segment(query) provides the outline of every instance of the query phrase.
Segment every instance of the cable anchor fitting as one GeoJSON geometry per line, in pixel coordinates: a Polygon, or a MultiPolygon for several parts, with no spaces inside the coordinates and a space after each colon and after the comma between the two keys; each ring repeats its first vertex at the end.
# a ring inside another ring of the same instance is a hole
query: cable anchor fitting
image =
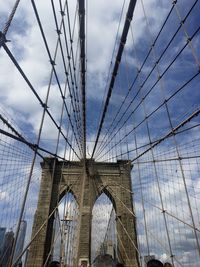
{"type": "Polygon", "coordinates": [[[62,34],[61,30],[57,29],[56,31],[58,35],[61,35],[62,34]]]}
{"type": "Polygon", "coordinates": [[[55,61],[51,59],[50,62],[51,65],[54,66],[56,65],[55,61]]]}
{"type": "Polygon", "coordinates": [[[65,16],[65,12],[64,11],[60,11],[61,15],[61,16],[65,16]]]}
{"type": "Polygon", "coordinates": [[[2,32],[0,30],[0,49],[2,45],[3,46],[6,42],[10,42],[11,41],[6,39],[6,35],[2,32]]]}
{"type": "Polygon", "coordinates": [[[41,106],[46,110],[49,108],[46,103],[41,103],[41,106]]]}

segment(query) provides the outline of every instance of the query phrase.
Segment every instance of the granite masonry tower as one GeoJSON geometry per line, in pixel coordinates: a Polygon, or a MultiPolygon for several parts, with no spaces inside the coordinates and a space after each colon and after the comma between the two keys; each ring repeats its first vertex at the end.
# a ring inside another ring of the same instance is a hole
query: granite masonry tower
{"type": "MultiPolygon", "coordinates": [[[[90,258],[91,248],[91,236],[92,208],[97,198],[104,192],[112,202],[116,212],[116,219],[118,251],[121,263],[126,267],[138,267],[137,243],[135,221],[131,189],[131,165],[129,161],[121,160],[114,163],[95,162],[94,160],[87,160],[86,165],[86,174],[84,184],[82,183],[83,179],[83,162],[64,162],[55,160],[47,157],[42,164],[42,174],[39,198],[32,231],[32,238],[36,234],[38,230],[55,208],[59,200],[70,190],[79,205],[81,200],[80,199],[82,193],[82,207],[80,219],[80,225],[78,242],[77,247],[77,260],[73,267],[82,266],[91,266],[90,258]],[[133,240],[132,244],[130,240],[133,240]]],[[[51,216],[47,223],[42,229],[31,245],[28,258],[27,267],[42,267],[50,251],[52,239],[54,216],[51,216]]]]}

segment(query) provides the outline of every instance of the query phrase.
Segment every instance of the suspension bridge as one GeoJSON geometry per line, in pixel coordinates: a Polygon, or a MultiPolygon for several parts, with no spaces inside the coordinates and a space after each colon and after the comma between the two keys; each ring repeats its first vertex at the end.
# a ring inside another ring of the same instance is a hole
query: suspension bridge
{"type": "Polygon", "coordinates": [[[200,92],[199,88],[200,76],[200,0],[118,0],[114,1],[62,0],[40,1],[0,0],[0,205],[0,267],[40,267],[50,266],[73,267],[100,267],[107,266],[142,267],[151,266],[196,267],[200,266],[200,118],[200,92]]]}

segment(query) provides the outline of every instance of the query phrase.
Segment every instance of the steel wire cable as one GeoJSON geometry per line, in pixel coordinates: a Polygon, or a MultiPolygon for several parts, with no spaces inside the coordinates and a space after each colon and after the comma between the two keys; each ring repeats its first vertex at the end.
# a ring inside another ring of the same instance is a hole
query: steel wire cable
{"type": "MultiPolygon", "coordinates": [[[[196,78],[197,78],[200,72],[198,70],[187,82],[180,87],[179,87],[177,91],[175,92],[169,97],[161,104],[149,114],[148,113],[147,118],[149,118],[153,115],[167,103],[165,102],[168,102],[173,98],[191,82],[196,78]]],[[[117,130],[110,139],[109,142],[113,140],[113,139],[121,129],[122,129],[133,114],[143,102],[143,100],[140,101],[140,102],[135,108],[124,122],[117,130]]],[[[127,133],[127,135],[122,138],[117,144],[116,142],[116,146],[120,144],[121,142],[122,141],[135,130],[142,124],[146,121],[146,119],[145,117],[142,121],[131,130],[127,133]]],[[[163,76],[165,72],[165,70],[161,75],[159,79],[154,83],[153,87],[151,87],[150,91],[145,95],[144,99],[148,96],[150,92],[155,86],[163,76]]],[[[101,157],[98,158],[98,160],[102,158],[104,156],[110,151],[108,149],[108,151],[104,153],[101,157]]],[[[195,33],[195,35],[197,34],[200,29],[200,26],[195,33]]],[[[113,145],[110,149],[110,150],[113,149],[114,146],[113,145]]],[[[167,69],[166,70],[167,72],[167,69]]]]}
{"type": "MultiPolygon", "coordinates": [[[[74,113],[73,111],[73,113],[75,117],[76,127],[79,134],[79,143],[75,132],[74,127],[72,123],[69,111],[68,111],[66,103],[64,102],[65,104],[65,108],[67,112],[70,122],[71,126],[75,136],[76,141],[80,151],[81,140],[80,142],[81,138],[79,123],[80,119],[79,120],[77,113],[78,115],[80,111],[77,109],[76,100],[76,99],[73,86],[74,83],[72,77],[72,73],[70,61],[70,56],[67,42],[66,33],[64,26],[63,15],[62,18],[60,29],[58,26],[57,17],[53,1],[51,1],[52,5],[53,12],[56,26],[58,36],[58,40],[61,52],[65,73],[67,77],[67,82],[70,94],[70,98],[72,103],[74,113]],[[66,45],[67,55],[69,62],[68,67],[67,69],[67,67],[65,62],[66,60],[65,58],[61,40],[60,36],[61,34],[61,30],[62,26],[64,30],[65,41],[66,45]],[[72,91],[69,82],[68,73],[68,69],[71,70],[70,71],[70,75],[72,82],[72,91]],[[75,105],[74,103],[75,100],[75,105]],[[74,102],[73,100],[74,98],[74,102]]],[[[64,100],[64,97],[61,91],[61,96],[63,99],[64,100]]],[[[70,53],[72,53],[71,50],[70,53]]],[[[65,11],[60,11],[63,12],[65,11]]]]}
{"type": "MultiPolygon", "coordinates": [[[[122,108],[128,98],[128,97],[130,93],[133,88],[134,85],[138,78],[139,74],[142,70],[144,68],[145,64],[151,53],[153,45],[155,45],[159,37],[162,32],[163,29],[167,23],[168,19],[169,19],[174,7],[174,5],[173,5],[170,10],[165,20],[160,29],[159,33],[157,35],[153,44],[150,48],[142,64],[141,65],[140,69],[139,69],[137,74],[133,81],[128,89],[128,92],[124,98],[120,106],[115,115],[109,128],[103,138],[102,143],[111,130],[118,116],[119,115],[122,108]]],[[[129,105],[131,105],[134,100],[130,102],[132,103],[128,105],[127,110],[129,109],[129,105]]],[[[132,32],[132,24],[131,26],[131,34],[132,32]]],[[[122,119],[121,117],[120,121],[122,119]]],[[[135,97],[134,98],[135,100],[135,97]]],[[[100,147],[99,148],[100,150],[100,147]]]]}
{"type": "MultiPolygon", "coordinates": [[[[123,92],[118,106],[113,108],[111,100],[118,94],[113,93],[114,84],[121,81],[114,81],[111,93],[107,95],[108,102],[101,119],[92,154],[97,160],[112,161],[125,158],[126,155],[134,165],[132,173],[133,186],[129,193],[133,192],[135,196],[136,214],[139,220],[138,231],[145,231],[147,252],[154,251],[153,239],[162,249],[158,250],[158,256],[163,251],[174,260],[182,267],[185,259],[179,257],[175,244],[178,242],[189,241],[188,235],[200,230],[196,227],[199,218],[198,199],[198,180],[197,176],[200,171],[198,138],[195,137],[199,126],[199,107],[189,106],[188,111],[186,106],[178,109],[178,115],[173,116],[171,112],[185,91],[189,89],[193,84],[197,84],[199,72],[199,64],[197,52],[194,46],[200,27],[188,31],[186,24],[194,13],[198,0],[194,1],[187,8],[185,17],[182,17],[177,0],[173,2],[165,17],[164,22],[159,25],[159,30],[154,39],[151,35],[149,18],[146,13],[143,0],[141,0],[147,31],[149,35],[145,60],[138,64],[136,76],[132,85],[129,80],[128,65],[126,50],[123,51],[124,61],[120,57],[119,71],[122,76],[124,69],[127,76],[128,92],[123,92]],[[181,78],[180,85],[168,88],[170,93],[162,102],[157,101],[155,106],[148,113],[147,106],[157,86],[159,87],[158,97],[164,97],[165,78],[169,72],[173,70],[173,66],[188,52],[191,53],[192,65],[198,68],[189,72],[185,79],[181,78]],[[172,16],[176,15],[180,24],[171,39],[162,48],[158,58],[155,46],[162,36],[161,35],[172,16]],[[160,65],[178,35],[186,39],[186,43],[177,49],[175,57],[171,60],[162,73],[160,65]],[[169,129],[165,128],[161,131],[162,124],[156,128],[157,136],[153,134],[154,128],[152,124],[155,118],[159,120],[163,108],[167,113],[166,119],[171,123],[169,129]],[[129,103],[130,96],[138,81],[141,82],[141,86],[129,103]],[[136,122],[135,118],[141,107],[145,109],[141,119],[136,122]],[[146,139],[142,140],[140,129],[146,129],[146,139]],[[148,72],[143,76],[142,69],[150,63],[148,72]],[[163,216],[167,232],[167,236],[163,232],[163,216]],[[143,223],[141,223],[141,201],[143,206],[143,223]],[[152,87],[150,80],[156,76],[158,77],[152,87]],[[133,119],[134,121],[133,128],[129,128],[133,119]],[[140,98],[139,103],[133,101],[137,98],[140,98]],[[106,131],[106,121],[110,128],[106,131]],[[134,135],[135,141],[135,148],[132,140],[134,135]],[[152,219],[157,215],[157,221],[152,219]],[[179,231],[179,236],[177,232],[173,235],[174,231],[179,231]],[[153,62],[149,63],[150,56],[153,62]],[[112,115],[112,121],[108,115],[112,115]],[[163,238],[163,243],[159,241],[163,238]],[[145,84],[148,88],[144,88],[145,84]],[[132,106],[136,103],[136,107],[132,106]]],[[[9,208],[14,217],[18,217],[17,204],[23,199],[18,192],[24,192],[21,188],[25,180],[25,176],[29,175],[30,184],[34,183],[35,179],[38,179],[36,162],[40,156],[49,155],[64,160],[68,154],[70,160],[79,157],[76,145],[80,145],[79,150],[86,145],[86,110],[79,98],[78,86],[82,81],[78,73],[81,69],[81,63],[77,69],[78,55],[81,49],[77,45],[76,58],[74,58],[73,41],[68,3],[66,0],[69,32],[65,34],[70,36],[70,45],[66,42],[68,48],[69,82],[72,89],[70,108],[67,113],[68,117],[67,135],[62,132],[61,127],[65,123],[64,116],[65,94],[60,86],[62,103],[59,122],[55,120],[52,114],[48,109],[47,104],[43,102],[7,46],[5,35],[1,35],[0,45],[4,48],[18,69],[39,102],[42,106],[44,114],[47,113],[57,129],[57,137],[55,153],[46,149],[40,143],[40,133],[37,145],[33,144],[11,123],[2,115],[3,127],[0,132],[2,139],[0,143],[2,150],[0,165],[3,169],[3,188],[0,197],[7,185],[9,193],[13,192],[9,183],[13,179],[12,175],[15,171],[15,180],[13,184],[17,191],[16,200],[9,208]],[[65,140],[64,158],[59,155],[58,149],[62,144],[65,140]],[[25,174],[20,180],[20,167],[25,174]],[[7,173],[9,161],[11,165],[9,174],[7,173]],[[71,120],[71,111],[75,120],[71,120]],[[82,107],[82,117],[79,111],[82,107]],[[75,121],[76,128],[72,126],[75,121]],[[31,158],[32,166],[30,171],[31,158]]],[[[53,0],[52,7],[61,53],[63,68],[67,69],[65,56],[59,31],[58,20],[53,0]]],[[[142,260],[145,248],[135,245],[142,260]]],[[[195,253],[196,246],[193,241],[191,252],[188,258],[192,258],[195,253]]],[[[64,27],[64,9],[60,0],[61,18],[64,27]]],[[[13,220],[12,215],[7,215],[6,220],[11,224],[13,220]]],[[[72,257],[74,251],[68,250],[65,257],[72,257]]],[[[55,61],[50,59],[53,71],[55,61]]],[[[124,195],[127,190],[120,185],[124,195]]],[[[55,76],[56,81],[61,85],[59,78],[55,76]]],[[[111,230],[108,222],[107,231],[111,230]]],[[[16,9],[11,17],[11,22],[14,16],[16,9]]],[[[139,241],[143,242],[141,234],[139,241]]],[[[87,69],[86,64],[82,69],[87,69]]],[[[122,204],[126,210],[126,204],[122,204]]]]}
{"type": "Polygon", "coordinates": [[[99,138],[103,125],[107,111],[110,100],[111,95],[114,87],[115,81],[121,60],[122,55],[123,53],[124,47],[126,43],[126,39],[128,34],[129,29],[136,3],[136,1],[135,0],[129,2],[129,5],[126,17],[122,34],[115,62],[111,79],[105,103],[98,130],[91,158],[93,158],[97,145],[99,138]]]}
{"type": "MultiPolygon", "coordinates": [[[[112,131],[109,129],[111,132],[111,134],[107,136],[107,138],[105,144],[102,148],[100,152],[103,150],[108,142],[112,141],[112,136],[114,131],[117,130],[115,134],[117,134],[120,129],[124,127],[125,124],[142,103],[142,99],[138,104],[135,109],[131,112],[127,119],[124,122],[121,127],[117,129],[119,124],[120,122],[126,114],[137,97],[140,91],[144,86],[153,72],[157,65],[159,63],[171,44],[174,39],[180,31],[181,29],[181,25],[179,25],[179,26],[166,46],[156,61],[148,74],[133,98],[128,105],[113,129],[111,127],[112,131]]],[[[170,63],[167,67],[159,77],[147,93],[143,98],[146,99],[147,97],[163,77],[177,59],[188,45],[188,41],[187,40],[185,44],[176,56],[170,63]]],[[[155,45],[158,38],[157,38],[156,38],[149,50],[142,64],[138,69],[138,72],[127,93],[122,103],[123,103],[122,107],[121,105],[120,107],[120,111],[124,104],[125,103],[125,99],[127,99],[129,94],[138,78],[145,64],[155,45]]],[[[188,20],[190,14],[195,7],[198,2],[198,0],[196,0],[191,7],[184,18],[183,21],[187,21],[187,18],[188,20]]],[[[199,30],[199,28],[197,28],[197,29],[192,35],[191,40],[195,37],[199,30]]],[[[162,33],[160,31],[157,37],[162,33]]],[[[164,26],[167,21],[166,19],[166,22],[164,22],[164,26]]],[[[167,19],[170,18],[167,15],[167,19]]],[[[169,13],[171,14],[172,9],[169,13]]],[[[114,122],[115,121],[115,117],[113,121],[114,122]]]]}
{"type": "MultiPolygon", "coordinates": [[[[65,104],[65,107],[66,109],[68,115],[69,113],[67,109],[67,106],[65,102],[65,98],[63,95],[62,89],[60,83],[55,67],[55,58],[56,57],[52,58],[47,41],[42,25],[40,19],[34,0],[31,1],[33,7],[36,18],[40,29],[45,46],[50,62],[51,66],[52,66],[52,70],[55,76],[58,87],[62,98],[65,104]]],[[[61,49],[62,58],[65,71],[66,75],[68,72],[66,68],[65,61],[60,38],[61,26],[63,25],[61,22],[61,25],[59,29],[58,28],[56,16],[54,12],[53,12],[58,35],[58,43],[61,49]]],[[[73,112],[75,119],[77,130],[78,128],[76,113],[76,109],[74,106],[73,99],[72,101],[73,97],[72,91],[73,93],[73,87],[71,91],[71,89],[68,77],[67,75],[67,82],[70,94],[70,98],[72,102],[73,112]]],[[[70,58],[68,48],[67,50],[68,58],[70,58]]],[[[54,10],[54,6],[52,1],[51,0],[52,5],[52,9],[54,10]]],[[[69,61],[69,69],[71,69],[71,65],[69,61]]],[[[71,129],[74,130],[74,128],[71,129]]],[[[72,73],[71,76],[72,78],[72,73]]]]}
{"type": "Polygon", "coordinates": [[[8,55],[11,59],[16,67],[17,68],[24,79],[33,93],[36,97],[41,105],[45,111],[49,116],[52,121],[58,130],[60,130],[62,135],[65,140],[71,148],[78,158],[79,158],[78,154],[76,152],[65,136],[65,135],[59,128],[58,124],[57,123],[48,109],[48,108],[45,104],[41,99],[37,93],[28,79],[18,63],[7,46],[4,43],[3,47],[8,55]]]}

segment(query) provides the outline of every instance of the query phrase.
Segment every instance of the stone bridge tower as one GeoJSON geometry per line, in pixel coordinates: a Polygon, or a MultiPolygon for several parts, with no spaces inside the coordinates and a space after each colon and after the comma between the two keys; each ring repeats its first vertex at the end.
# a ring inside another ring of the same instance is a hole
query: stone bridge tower
{"type": "MultiPolygon", "coordinates": [[[[118,246],[118,251],[120,255],[120,259],[125,267],[138,267],[137,243],[136,234],[135,219],[131,212],[133,213],[133,209],[131,189],[131,165],[129,161],[120,160],[115,163],[96,162],[88,159],[86,164],[87,168],[83,191],[81,218],[80,219],[80,230],[78,250],[78,263],[82,266],[91,266],[90,260],[91,240],[91,232],[92,210],[94,204],[99,195],[104,192],[109,197],[113,204],[116,212],[116,218],[118,246]]],[[[47,157],[42,164],[42,176],[38,203],[35,215],[32,233],[32,238],[36,234],[39,228],[52,212],[61,198],[70,190],[73,194],[78,204],[80,203],[82,182],[83,180],[83,162],[64,162],[55,160],[47,157]]],[[[49,221],[34,240],[30,248],[27,267],[42,267],[51,248],[53,224],[54,219],[52,215],[49,221]]]]}

